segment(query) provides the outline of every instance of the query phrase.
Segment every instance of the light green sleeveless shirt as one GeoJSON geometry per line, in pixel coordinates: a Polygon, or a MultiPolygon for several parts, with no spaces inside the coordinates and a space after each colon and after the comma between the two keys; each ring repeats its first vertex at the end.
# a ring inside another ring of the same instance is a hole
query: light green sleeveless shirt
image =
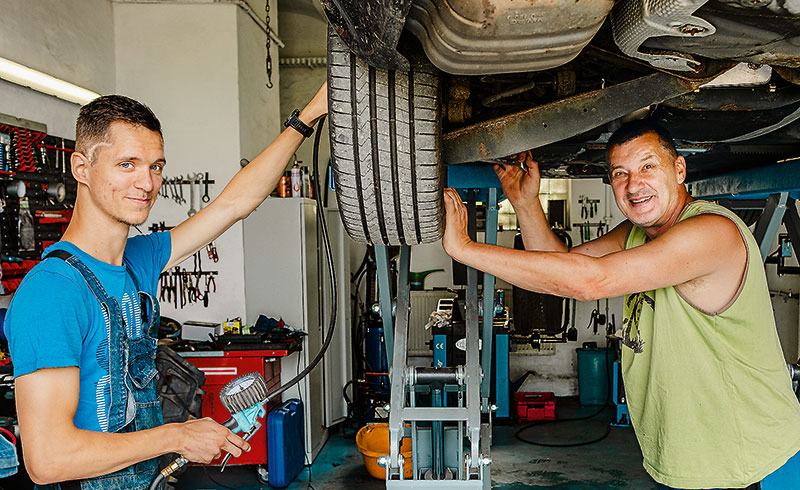
{"type": "MultiPolygon", "coordinates": [[[[630,417],[643,454],[645,470],[659,483],[679,488],[742,487],[760,480],[781,466],[800,449],[800,404],[794,395],[777,334],[764,268],[756,241],[744,223],[730,211],[710,202],[694,201],[683,210],[680,220],[707,213],[726,216],[736,223],[746,243],[748,260],[745,276],[738,294],[728,306],[715,314],[698,310],[673,287],[627,295],[624,304],[622,367],[630,417]]],[[[634,226],[626,240],[626,250],[644,244],[647,237],[643,230],[634,226]]],[[[687,247],[700,247],[704,244],[686,244],[687,247]]]]}

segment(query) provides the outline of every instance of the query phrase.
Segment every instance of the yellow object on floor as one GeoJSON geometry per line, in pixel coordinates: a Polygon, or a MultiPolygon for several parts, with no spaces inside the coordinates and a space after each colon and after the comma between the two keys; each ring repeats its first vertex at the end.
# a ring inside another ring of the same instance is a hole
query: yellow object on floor
{"type": "MultiPolygon", "coordinates": [[[[370,475],[378,479],[384,480],[386,476],[386,469],[378,464],[377,459],[381,456],[389,454],[390,445],[388,424],[384,423],[377,423],[362,427],[357,434],[356,439],[356,445],[358,450],[362,455],[366,467],[370,475]]],[[[407,480],[412,477],[413,470],[412,457],[412,447],[410,438],[404,438],[401,445],[401,453],[404,458],[404,476],[407,480]]]]}

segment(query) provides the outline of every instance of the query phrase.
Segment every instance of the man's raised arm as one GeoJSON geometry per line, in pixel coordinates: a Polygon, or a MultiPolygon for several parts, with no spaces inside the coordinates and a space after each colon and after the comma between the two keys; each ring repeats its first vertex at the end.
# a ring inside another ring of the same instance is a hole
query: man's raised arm
{"type": "Polygon", "coordinates": [[[700,285],[723,298],[719,301],[724,305],[733,296],[741,281],[746,263],[746,250],[739,230],[729,218],[713,215],[700,215],[680,222],[663,235],[639,247],[595,257],[574,253],[523,251],[474,242],[467,235],[467,211],[456,191],[452,189],[445,189],[446,224],[443,245],[446,252],[459,262],[491,274],[514,285],[528,290],[586,301],[678,285],[702,278],[700,285]]]}
{"type": "MultiPolygon", "coordinates": [[[[172,252],[164,271],[178,264],[215,239],[237,221],[246,217],[256,209],[269,195],[276,186],[285,169],[287,163],[305,138],[293,128],[286,128],[281,135],[245,167],[236,174],[216,199],[196,214],[171,230],[172,252]]],[[[323,84],[317,93],[299,115],[299,119],[308,126],[312,126],[327,113],[327,84],[323,84]]]]}
{"type": "Polygon", "coordinates": [[[630,227],[629,223],[624,223],[602,237],[570,249],[552,232],[539,199],[540,178],[539,165],[528,152],[519,153],[516,157],[528,170],[512,165],[495,165],[495,170],[500,180],[505,195],[513,206],[526,251],[571,252],[598,257],[624,249],[624,240],[630,227]]]}

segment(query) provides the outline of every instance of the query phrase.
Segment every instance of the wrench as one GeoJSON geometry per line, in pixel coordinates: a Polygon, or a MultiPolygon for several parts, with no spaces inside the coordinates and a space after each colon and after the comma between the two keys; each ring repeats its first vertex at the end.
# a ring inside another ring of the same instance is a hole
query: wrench
{"type": "Polygon", "coordinates": [[[176,203],[180,204],[182,203],[182,199],[179,194],[179,192],[182,188],[182,184],[180,183],[182,180],[183,176],[182,175],[177,179],[173,180],[173,193],[174,199],[176,203]]]}
{"type": "MultiPolygon", "coordinates": [[[[180,203],[185,203],[186,201],[183,195],[183,187],[181,183],[178,188],[179,190],[179,195],[180,203]]],[[[181,175],[181,181],[183,180],[181,175]]]]}
{"type": "MultiPolygon", "coordinates": [[[[198,196],[201,190],[201,188],[203,180],[203,175],[202,173],[198,173],[196,174],[195,175],[195,183],[197,184],[197,188],[198,196]]],[[[203,209],[204,206],[202,197],[198,197],[198,202],[199,209],[203,209]]]]}
{"type": "Polygon", "coordinates": [[[205,188],[204,193],[202,197],[202,202],[207,203],[209,202],[210,198],[208,193],[209,179],[209,173],[205,171],[205,178],[204,182],[205,188]]]}
{"type": "Polygon", "coordinates": [[[197,211],[194,206],[195,200],[195,194],[194,183],[192,179],[191,174],[187,179],[190,186],[190,195],[189,200],[190,208],[188,211],[188,216],[190,217],[194,215],[197,211]]]}

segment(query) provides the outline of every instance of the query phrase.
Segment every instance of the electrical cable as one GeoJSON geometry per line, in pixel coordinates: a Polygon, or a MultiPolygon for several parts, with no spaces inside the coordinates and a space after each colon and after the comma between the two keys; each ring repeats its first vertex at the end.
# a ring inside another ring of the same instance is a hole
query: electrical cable
{"type": "MultiPolygon", "coordinates": [[[[581,421],[591,419],[599,415],[607,408],[611,398],[611,376],[608,368],[605,368],[608,389],[606,399],[599,409],[589,415],[548,421],[535,421],[524,425],[514,432],[515,439],[528,444],[544,447],[559,448],[581,447],[599,442],[605,439],[610,434],[611,424],[607,424],[605,432],[600,437],[590,440],[573,443],[560,444],[552,443],[544,443],[524,438],[520,434],[525,431],[537,426],[541,426],[558,423],[581,421]]],[[[606,351],[606,367],[610,349],[606,351]]]]}
{"type": "MultiPolygon", "coordinates": [[[[302,425],[299,432],[298,437],[301,442],[304,460],[304,466],[308,471],[308,481],[307,488],[311,490],[315,490],[312,484],[311,485],[312,473],[311,464],[308,459],[305,449],[305,440],[303,436],[302,425]]],[[[302,395],[302,391],[298,389],[298,396],[300,400],[300,404],[304,406],[302,395]]],[[[299,370],[300,359],[298,355],[298,359],[296,365],[296,375],[298,374],[299,370]]]]}
{"type": "Polygon", "coordinates": [[[310,373],[322,359],[332,341],[335,330],[337,310],[337,292],[336,277],[327,225],[324,213],[319,185],[318,161],[319,157],[319,143],[325,116],[323,116],[317,124],[313,152],[313,169],[315,177],[314,182],[315,200],[317,204],[317,215],[322,233],[326,259],[329,271],[331,286],[331,312],[330,321],[324,342],[314,359],[295,377],[267,396],[265,403],[280,395],[296,384],[310,373]]]}
{"type": "Polygon", "coordinates": [[[225,485],[218,481],[214,478],[211,475],[208,471],[208,466],[207,465],[203,465],[203,470],[206,477],[209,480],[215,485],[218,487],[216,488],[222,488],[228,490],[237,490],[233,487],[232,487],[225,485]]]}

